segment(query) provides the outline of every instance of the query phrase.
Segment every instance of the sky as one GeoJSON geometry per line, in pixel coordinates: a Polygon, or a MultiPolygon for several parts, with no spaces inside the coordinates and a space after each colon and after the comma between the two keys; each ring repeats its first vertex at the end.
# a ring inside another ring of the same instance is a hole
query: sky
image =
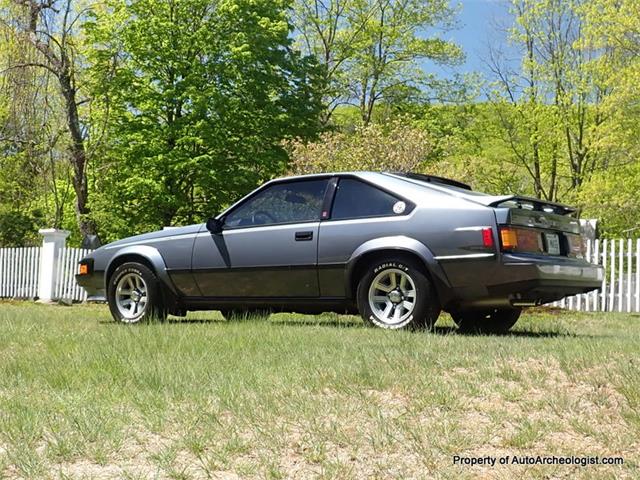
{"type": "MultiPolygon", "coordinates": [[[[510,23],[509,8],[506,0],[458,0],[460,10],[457,16],[458,28],[454,30],[439,34],[444,39],[453,41],[462,48],[466,56],[466,61],[461,65],[451,68],[439,68],[432,65],[424,66],[428,69],[435,69],[439,74],[449,77],[455,72],[459,73],[486,72],[487,68],[484,62],[487,58],[488,46],[490,42],[498,42],[505,46],[505,34],[500,30],[510,23]]],[[[452,5],[457,3],[453,0],[452,5]]]]}

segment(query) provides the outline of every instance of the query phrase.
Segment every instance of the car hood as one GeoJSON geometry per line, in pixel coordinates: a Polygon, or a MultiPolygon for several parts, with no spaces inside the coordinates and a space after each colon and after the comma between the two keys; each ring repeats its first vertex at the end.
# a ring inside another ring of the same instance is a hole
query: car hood
{"type": "Polygon", "coordinates": [[[125,238],[105,245],[100,248],[122,246],[132,243],[142,243],[148,240],[154,240],[169,237],[176,237],[190,234],[194,234],[200,231],[204,224],[196,224],[182,227],[172,227],[162,230],[138,235],[125,238]]]}

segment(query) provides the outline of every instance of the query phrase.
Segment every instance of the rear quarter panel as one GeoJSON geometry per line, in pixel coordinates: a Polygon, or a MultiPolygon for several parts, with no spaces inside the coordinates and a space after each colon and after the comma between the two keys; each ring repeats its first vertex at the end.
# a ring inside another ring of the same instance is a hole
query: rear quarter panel
{"type": "MultiPolygon", "coordinates": [[[[338,296],[345,295],[345,281],[338,281],[339,275],[345,273],[344,269],[354,258],[354,252],[367,253],[358,250],[362,245],[376,238],[401,236],[416,240],[425,246],[435,258],[442,257],[473,254],[479,251],[488,252],[482,246],[481,226],[493,228],[494,240],[498,241],[493,209],[459,198],[430,191],[422,187],[419,195],[414,189],[412,197],[407,198],[416,204],[416,208],[408,215],[346,220],[330,220],[322,222],[320,228],[318,249],[318,259],[321,294],[325,296],[338,296]]],[[[438,261],[444,272],[444,282],[452,286],[464,285],[477,281],[477,271],[469,271],[469,259],[464,262],[438,261]]],[[[497,262],[495,256],[479,263],[481,270],[497,262]]]]}

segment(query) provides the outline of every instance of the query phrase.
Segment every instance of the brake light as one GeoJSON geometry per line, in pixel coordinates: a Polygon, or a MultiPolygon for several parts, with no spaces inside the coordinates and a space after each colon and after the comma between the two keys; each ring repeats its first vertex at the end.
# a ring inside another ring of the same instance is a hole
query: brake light
{"type": "Polygon", "coordinates": [[[482,234],[483,246],[487,248],[493,248],[494,246],[494,242],[493,233],[491,228],[486,228],[482,229],[482,234]]]}

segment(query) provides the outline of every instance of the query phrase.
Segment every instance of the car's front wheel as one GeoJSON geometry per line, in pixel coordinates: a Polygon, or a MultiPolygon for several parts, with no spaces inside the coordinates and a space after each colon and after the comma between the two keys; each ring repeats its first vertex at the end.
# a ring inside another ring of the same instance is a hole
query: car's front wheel
{"type": "Polygon", "coordinates": [[[494,309],[473,310],[461,312],[454,312],[451,314],[454,321],[458,326],[460,331],[466,333],[491,333],[496,334],[507,333],[515,324],[518,320],[522,310],[518,308],[496,308],[494,309]]]}
{"type": "Polygon", "coordinates": [[[358,308],[365,322],[380,327],[388,329],[413,328],[422,328],[431,329],[435,323],[440,312],[440,307],[434,287],[421,266],[417,262],[399,257],[375,262],[368,266],[361,277],[357,290],[357,298],[358,308]]]}
{"type": "Polygon", "coordinates": [[[108,287],[108,302],[111,313],[115,320],[124,323],[137,323],[150,320],[164,320],[168,314],[163,303],[160,285],[154,272],[144,265],[136,262],[128,262],[119,266],[110,277],[108,287]]]}

